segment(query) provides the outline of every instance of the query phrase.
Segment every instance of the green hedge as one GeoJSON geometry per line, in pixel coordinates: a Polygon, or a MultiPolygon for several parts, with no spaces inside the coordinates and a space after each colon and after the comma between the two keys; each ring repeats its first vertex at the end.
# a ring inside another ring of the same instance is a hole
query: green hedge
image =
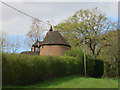
{"type": "Polygon", "coordinates": [[[104,71],[104,65],[103,61],[102,61],[98,59],[96,59],[95,62],[95,75],[94,76],[99,78],[100,77],[103,75],[104,71]]]}
{"type": "MultiPolygon", "coordinates": [[[[2,58],[3,72],[3,85],[27,85],[39,82],[46,80],[48,80],[52,79],[56,77],[62,77],[70,75],[79,75],[84,76],[84,67],[83,60],[79,60],[81,59],[77,57],[64,57],[66,56],[56,57],[40,56],[36,55],[36,56],[25,55],[21,55],[13,54],[14,55],[3,54],[2,58]]],[[[96,77],[101,77],[103,73],[102,64],[103,62],[99,60],[94,60],[91,58],[87,58],[87,76],[96,77]]]]}
{"type": "Polygon", "coordinates": [[[89,61],[89,64],[86,66],[93,65],[95,66],[93,68],[92,66],[87,68],[91,70],[88,70],[88,75],[92,75],[90,76],[98,78],[102,77],[102,76],[104,72],[104,64],[102,60],[89,57],[87,57],[87,61],[89,61]],[[93,72],[95,73],[90,73],[93,72]]]}

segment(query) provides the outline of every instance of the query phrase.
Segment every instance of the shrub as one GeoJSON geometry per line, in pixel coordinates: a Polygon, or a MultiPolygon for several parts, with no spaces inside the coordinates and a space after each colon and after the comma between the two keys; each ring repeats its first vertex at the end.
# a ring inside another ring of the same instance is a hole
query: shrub
{"type": "Polygon", "coordinates": [[[90,70],[88,70],[87,74],[88,73],[88,75],[92,76],[93,77],[99,78],[103,76],[103,73],[104,73],[104,64],[103,61],[99,59],[96,59],[96,58],[87,57],[87,62],[89,60],[89,64],[86,65],[90,67],[88,69],[90,69],[90,70]],[[91,66],[92,64],[94,67],[91,66]],[[91,73],[91,72],[94,72],[94,73],[91,73]],[[89,65],[90,65],[90,66],[89,65]]]}
{"type": "Polygon", "coordinates": [[[49,61],[50,63],[50,67],[52,68],[50,68],[52,76],[53,77],[61,77],[67,75],[65,74],[66,72],[66,66],[67,64],[65,60],[58,57],[50,57],[49,61]]]}
{"type": "Polygon", "coordinates": [[[111,62],[104,62],[104,73],[103,77],[111,77],[118,78],[119,77],[118,68],[118,62],[113,62],[115,63],[111,62]]]}
{"type": "Polygon", "coordinates": [[[99,78],[103,75],[104,71],[104,65],[103,61],[102,61],[98,59],[94,60],[95,62],[95,68],[94,66],[95,70],[95,77],[99,78]]]}
{"type": "Polygon", "coordinates": [[[87,76],[92,77],[94,76],[95,70],[94,65],[95,67],[95,62],[93,60],[87,59],[86,64],[86,68],[87,76]]]}

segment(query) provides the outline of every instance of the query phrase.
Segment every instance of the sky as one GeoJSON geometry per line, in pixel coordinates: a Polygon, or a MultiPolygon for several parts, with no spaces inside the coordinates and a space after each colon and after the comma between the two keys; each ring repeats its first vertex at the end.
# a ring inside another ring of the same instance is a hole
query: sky
{"type": "MultiPolygon", "coordinates": [[[[17,9],[22,11],[28,14],[45,22],[50,21],[53,26],[56,25],[74,14],[77,10],[82,9],[91,9],[96,7],[96,6],[103,12],[101,13],[105,13],[106,16],[114,21],[116,21],[118,18],[118,3],[114,1],[118,1],[116,0],[113,1],[115,2],[104,0],[107,2],[89,2],[86,0],[83,2],[46,2],[48,1],[40,2],[29,2],[25,2],[25,0],[19,0],[22,2],[5,2],[8,4],[16,8],[17,9]]],[[[22,43],[21,45],[24,46],[23,44],[24,42],[25,36],[30,29],[30,25],[32,24],[32,20],[31,18],[24,15],[12,9],[5,5],[2,5],[2,11],[2,18],[0,18],[0,24],[2,24],[2,32],[7,32],[8,35],[10,40],[12,41],[16,40],[22,43]]],[[[26,50],[25,48],[21,48],[18,52],[19,53],[26,50]]],[[[48,31],[48,27],[46,24],[46,28],[48,31]]],[[[13,1],[15,0],[10,0],[13,1]]],[[[78,0],[74,0],[76,1],[78,0]]],[[[46,31],[45,32],[46,34],[46,31]]]]}

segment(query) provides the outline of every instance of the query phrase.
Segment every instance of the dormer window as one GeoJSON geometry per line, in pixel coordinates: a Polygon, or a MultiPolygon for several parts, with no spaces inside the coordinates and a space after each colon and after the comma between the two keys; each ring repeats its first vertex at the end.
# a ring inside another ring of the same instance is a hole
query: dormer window
{"type": "Polygon", "coordinates": [[[31,47],[31,51],[34,51],[34,47],[31,47]]]}

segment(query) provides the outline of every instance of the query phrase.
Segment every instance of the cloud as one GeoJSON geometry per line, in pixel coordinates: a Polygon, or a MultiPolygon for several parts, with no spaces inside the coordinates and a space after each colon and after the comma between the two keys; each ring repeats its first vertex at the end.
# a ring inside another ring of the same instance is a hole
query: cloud
{"type": "Polygon", "coordinates": [[[9,34],[17,34],[15,33],[24,34],[25,33],[25,29],[23,29],[23,25],[21,25],[22,23],[21,22],[23,21],[21,17],[16,17],[11,20],[7,20],[3,21],[2,25],[3,23],[3,31],[8,33],[9,34]],[[21,26],[22,26],[22,27],[21,28],[21,26]]]}
{"type": "MultiPolygon", "coordinates": [[[[50,2],[47,3],[43,2],[11,2],[6,2],[10,5],[26,13],[31,15],[32,16],[40,19],[41,20],[46,21],[51,20],[55,21],[50,23],[54,23],[54,25],[58,24],[61,21],[66,18],[73,15],[76,11],[80,9],[84,9],[93,8],[97,6],[101,9],[101,11],[106,13],[106,16],[111,17],[117,17],[118,13],[117,8],[118,8],[117,3],[103,2],[99,3],[95,2],[79,2],[81,3],[72,2],[64,3],[66,2],[57,3],[59,2],[54,3],[50,2]]],[[[32,22],[31,21],[32,19],[12,9],[4,5],[3,6],[3,14],[2,12],[3,17],[3,21],[0,20],[0,22],[3,22],[3,30],[7,32],[9,34],[25,34],[31,29],[29,28],[32,22]]]]}

